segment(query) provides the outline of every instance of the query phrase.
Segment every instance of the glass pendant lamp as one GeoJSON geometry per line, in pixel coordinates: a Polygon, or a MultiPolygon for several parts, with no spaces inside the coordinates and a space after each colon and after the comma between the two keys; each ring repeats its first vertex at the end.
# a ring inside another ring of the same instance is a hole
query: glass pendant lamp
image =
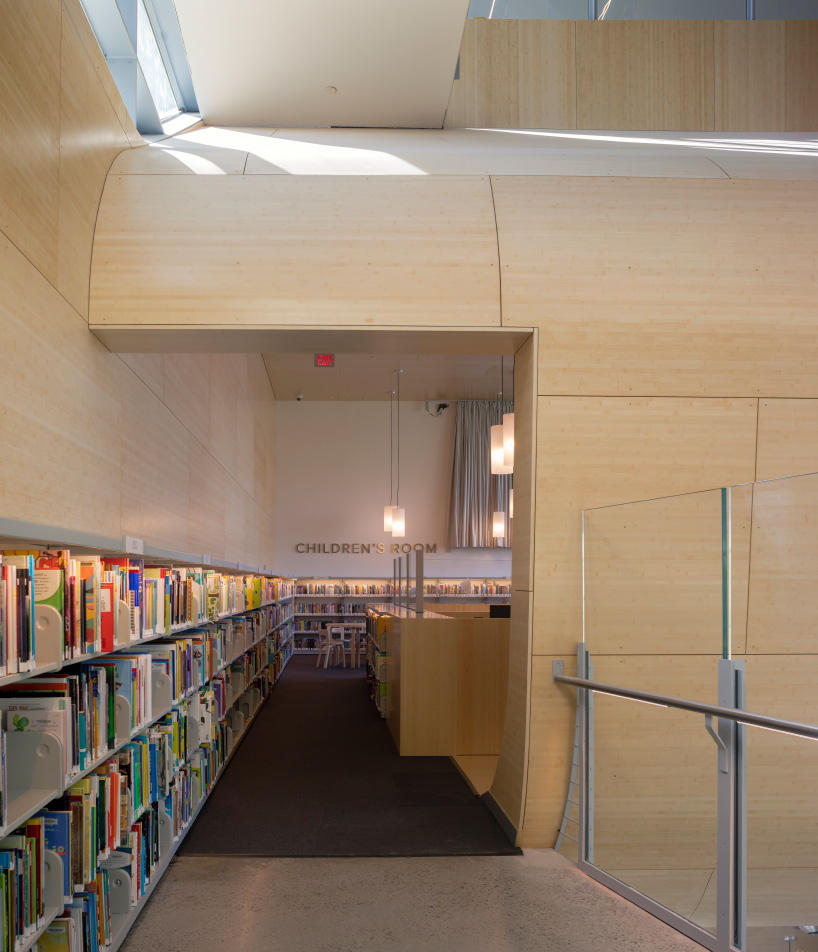
{"type": "Polygon", "coordinates": [[[493,523],[492,530],[493,538],[498,539],[504,538],[505,534],[505,513],[501,511],[495,511],[493,515],[493,523]]]}

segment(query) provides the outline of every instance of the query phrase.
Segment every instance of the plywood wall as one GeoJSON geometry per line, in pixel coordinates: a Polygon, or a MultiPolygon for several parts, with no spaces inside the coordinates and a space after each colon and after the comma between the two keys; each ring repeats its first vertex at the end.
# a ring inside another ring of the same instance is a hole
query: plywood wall
{"type": "Polygon", "coordinates": [[[88,330],[89,286],[94,228],[107,173],[117,155],[141,144],[78,0],[37,0],[0,6],[0,248],[0,384],[2,452],[0,475],[2,516],[113,536],[134,535],[155,546],[254,564],[273,563],[273,395],[261,357],[158,355],[120,357],[109,352],[88,330]]]}
{"type": "Polygon", "coordinates": [[[818,24],[814,21],[588,21],[468,19],[460,51],[460,78],[454,81],[444,126],[448,127],[670,130],[804,131],[818,129],[818,93],[813,65],[818,51],[818,24]]]}

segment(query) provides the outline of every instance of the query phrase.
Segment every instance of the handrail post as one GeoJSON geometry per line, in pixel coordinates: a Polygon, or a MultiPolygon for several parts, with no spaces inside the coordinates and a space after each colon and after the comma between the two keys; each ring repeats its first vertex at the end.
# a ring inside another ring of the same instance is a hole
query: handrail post
{"type": "MultiPolygon", "coordinates": [[[[730,952],[733,948],[745,950],[746,906],[746,767],[744,753],[746,728],[735,721],[719,717],[718,734],[726,749],[725,755],[719,750],[718,773],[717,856],[717,947],[720,952],[730,952]]],[[[744,706],[744,661],[719,659],[718,664],[718,703],[726,707],[739,708],[744,706]]]]}
{"type": "MultiPolygon", "coordinates": [[[[578,842],[578,862],[594,863],[594,754],[593,691],[582,689],[582,701],[579,706],[580,716],[580,761],[579,814],[580,818],[578,842]]],[[[593,679],[593,664],[584,641],[577,644],[577,667],[578,677],[589,679],[593,679]]]]}

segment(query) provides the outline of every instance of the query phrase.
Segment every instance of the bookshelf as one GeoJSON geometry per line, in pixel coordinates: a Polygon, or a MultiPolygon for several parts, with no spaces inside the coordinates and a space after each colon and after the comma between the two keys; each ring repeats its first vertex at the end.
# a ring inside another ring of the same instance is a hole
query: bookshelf
{"type": "Polygon", "coordinates": [[[507,578],[477,578],[473,577],[468,579],[441,579],[425,578],[424,583],[424,599],[463,600],[486,603],[501,603],[510,601],[511,587],[511,580],[507,578]]]}
{"type": "Polygon", "coordinates": [[[309,653],[317,651],[319,630],[325,625],[345,620],[363,621],[371,604],[390,599],[392,594],[392,580],[383,578],[303,578],[294,580],[294,601],[293,626],[294,650],[298,653],[309,653]]]}
{"type": "MultiPolygon", "coordinates": [[[[216,568],[155,557],[137,557],[115,550],[51,549],[17,538],[0,544],[0,705],[4,710],[0,742],[0,835],[7,837],[5,851],[18,855],[36,902],[22,908],[12,926],[17,931],[16,952],[35,948],[44,933],[94,934],[93,947],[117,950],[260,708],[280,678],[293,653],[293,580],[250,572],[240,567],[216,568]]],[[[11,871],[0,870],[0,890],[11,871]]]]}

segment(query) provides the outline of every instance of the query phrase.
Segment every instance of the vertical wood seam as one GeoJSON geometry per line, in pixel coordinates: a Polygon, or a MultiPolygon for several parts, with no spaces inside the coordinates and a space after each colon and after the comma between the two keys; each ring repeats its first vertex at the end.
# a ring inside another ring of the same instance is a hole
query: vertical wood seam
{"type": "Polygon", "coordinates": [[[503,311],[502,288],[502,271],[499,236],[499,232],[493,187],[492,176],[488,176],[489,181],[493,213],[494,217],[497,252],[498,274],[498,286],[499,308],[500,326],[503,327],[503,311]]]}

